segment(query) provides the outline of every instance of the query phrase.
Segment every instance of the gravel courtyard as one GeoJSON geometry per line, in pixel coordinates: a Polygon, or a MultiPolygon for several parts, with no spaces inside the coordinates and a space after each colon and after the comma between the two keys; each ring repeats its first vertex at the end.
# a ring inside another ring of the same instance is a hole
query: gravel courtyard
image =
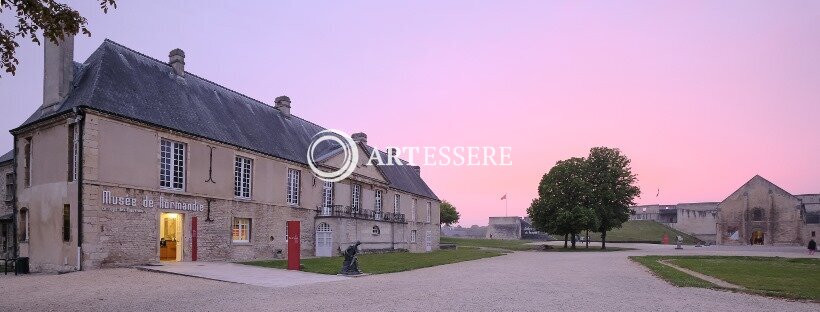
{"type": "MultiPolygon", "coordinates": [[[[242,309],[285,311],[337,311],[341,309],[372,311],[396,310],[425,311],[481,310],[486,311],[778,311],[820,311],[820,304],[782,300],[744,294],[695,288],[676,288],[652,276],[641,266],[628,260],[628,255],[659,254],[680,254],[670,246],[643,246],[644,250],[598,253],[518,252],[504,256],[404,272],[282,288],[268,288],[129,269],[111,269],[86,271],[61,275],[0,276],[0,311],[93,310],[97,311],[126,310],[155,311],[213,311],[242,309]]],[[[799,249],[748,249],[711,246],[702,248],[687,247],[682,253],[699,254],[801,256],[799,249]]]]}

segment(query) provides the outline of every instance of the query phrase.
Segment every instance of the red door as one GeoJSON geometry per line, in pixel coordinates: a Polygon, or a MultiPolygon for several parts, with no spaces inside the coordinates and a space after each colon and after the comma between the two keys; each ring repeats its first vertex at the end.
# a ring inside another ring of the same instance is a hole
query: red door
{"type": "Polygon", "coordinates": [[[287,221],[288,237],[287,241],[288,245],[288,270],[300,270],[300,221],[287,221]]]}

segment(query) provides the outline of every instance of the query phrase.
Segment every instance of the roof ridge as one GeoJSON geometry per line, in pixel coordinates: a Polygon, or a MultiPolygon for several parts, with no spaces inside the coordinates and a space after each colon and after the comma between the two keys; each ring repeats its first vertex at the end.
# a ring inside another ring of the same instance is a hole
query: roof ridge
{"type": "MultiPolygon", "coordinates": [[[[279,111],[276,108],[260,100],[256,99],[237,91],[224,86],[220,84],[198,75],[185,70],[185,73],[192,76],[237,95],[243,97],[252,101],[267,109],[273,109],[279,111]]],[[[122,48],[128,51],[151,60],[170,67],[167,63],[138,51],[130,48],[124,45],[107,38],[105,38],[104,41],[115,46],[122,48]]],[[[298,116],[293,114],[290,115],[303,121],[311,124],[320,128],[327,129],[326,127],[322,126],[298,116]]]]}

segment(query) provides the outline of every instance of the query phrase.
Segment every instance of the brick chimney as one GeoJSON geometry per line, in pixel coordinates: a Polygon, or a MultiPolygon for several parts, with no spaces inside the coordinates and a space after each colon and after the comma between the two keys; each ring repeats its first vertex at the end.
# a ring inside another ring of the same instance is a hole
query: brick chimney
{"type": "Polygon", "coordinates": [[[43,93],[43,102],[41,106],[41,110],[53,109],[67,97],[72,88],[73,72],[73,61],[74,39],[74,35],[69,35],[56,43],[48,39],[45,40],[43,93]]]}
{"type": "Polygon", "coordinates": [[[354,142],[359,143],[363,143],[361,144],[367,145],[367,136],[366,134],[362,132],[357,132],[359,133],[353,133],[351,136],[354,142]]]}
{"type": "Polygon", "coordinates": [[[290,111],[291,105],[291,101],[289,97],[287,96],[280,96],[275,99],[275,104],[274,108],[275,108],[281,111],[284,116],[289,117],[291,116],[290,111]]]}
{"type": "Polygon", "coordinates": [[[412,166],[412,167],[416,173],[420,175],[420,166],[412,166]]]}
{"type": "Polygon", "coordinates": [[[183,50],[177,48],[169,52],[169,65],[173,68],[176,75],[180,77],[185,77],[185,72],[184,66],[185,64],[184,60],[185,58],[185,54],[183,50]]]}

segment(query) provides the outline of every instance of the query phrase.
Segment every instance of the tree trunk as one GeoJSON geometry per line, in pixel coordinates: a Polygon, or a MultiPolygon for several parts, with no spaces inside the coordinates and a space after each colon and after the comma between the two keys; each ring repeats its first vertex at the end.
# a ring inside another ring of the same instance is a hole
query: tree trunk
{"type": "Polygon", "coordinates": [[[602,231],[601,236],[601,242],[602,244],[601,249],[606,249],[606,231],[602,231]]]}
{"type": "Polygon", "coordinates": [[[572,249],[576,249],[576,233],[572,233],[571,236],[571,247],[572,249]]]}
{"type": "Polygon", "coordinates": [[[565,250],[567,247],[568,238],[568,234],[565,234],[564,245],[565,250]]]}
{"type": "Polygon", "coordinates": [[[588,250],[589,246],[589,230],[586,230],[586,247],[588,250]]]}

